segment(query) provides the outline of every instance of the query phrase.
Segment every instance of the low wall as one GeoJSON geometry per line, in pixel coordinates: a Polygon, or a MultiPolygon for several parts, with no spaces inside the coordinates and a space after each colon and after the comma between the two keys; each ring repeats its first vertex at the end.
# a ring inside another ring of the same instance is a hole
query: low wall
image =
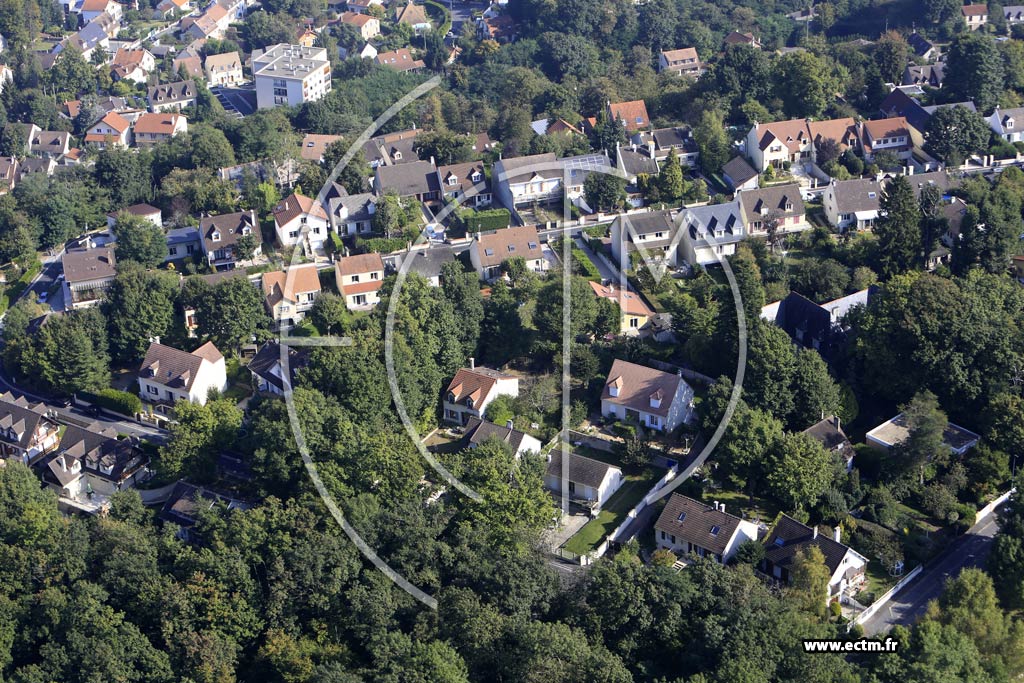
{"type": "Polygon", "coordinates": [[[880,609],[891,600],[893,596],[920,574],[923,569],[923,565],[919,565],[900,580],[888,591],[877,599],[866,609],[857,616],[847,627],[847,631],[851,630],[854,624],[861,624],[875,614],[880,609]]]}

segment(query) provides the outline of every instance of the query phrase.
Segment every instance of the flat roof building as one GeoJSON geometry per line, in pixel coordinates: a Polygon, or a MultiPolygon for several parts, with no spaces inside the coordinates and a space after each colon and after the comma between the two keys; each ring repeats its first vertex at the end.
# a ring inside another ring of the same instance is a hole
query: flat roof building
{"type": "Polygon", "coordinates": [[[331,91],[331,68],[326,49],[298,45],[278,44],[261,51],[257,50],[253,55],[252,65],[257,95],[257,107],[262,108],[271,108],[279,106],[297,106],[306,102],[317,101],[331,91]]]}

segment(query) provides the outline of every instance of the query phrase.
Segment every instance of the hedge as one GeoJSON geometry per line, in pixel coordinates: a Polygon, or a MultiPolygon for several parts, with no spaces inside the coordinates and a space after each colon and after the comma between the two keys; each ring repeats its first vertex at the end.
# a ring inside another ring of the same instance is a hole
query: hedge
{"type": "Polygon", "coordinates": [[[477,232],[500,229],[509,227],[511,222],[511,214],[507,209],[501,208],[476,211],[470,209],[463,209],[456,212],[456,217],[461,226],[468,232],[477,232]]]}
{"type": "Polygon", "coordinates": [[[426,0],[424,4],[442,13],[443,21],[439,30],[442,36],[446,36],[451,29],[452,25],[452,20],[448,8],[438,2],[431,0],[426,0]]]}
{"type": "Polygon", "coordinates": [[[132,416],[142,411],[142,401],[137,395],[123,391],[109,388],[100,391],[95,394],[96,403],[101,407],[125,415],[132,416]]]}
{"type": "Polygon", "coordinates": [[[354,242],[357,253],[368,253],[373,252],[385,254],[405,249],[407,244],[407,240],[400,238],[375,238],[365,239],[357,237],[354,242]]]}

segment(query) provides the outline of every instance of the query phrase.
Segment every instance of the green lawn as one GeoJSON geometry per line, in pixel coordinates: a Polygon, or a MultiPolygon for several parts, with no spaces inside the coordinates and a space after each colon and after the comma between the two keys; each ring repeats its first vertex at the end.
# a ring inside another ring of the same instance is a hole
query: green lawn
{"type": "Polygon", "coordinates": [[[880,562],[876,560],[870,560],[867,566],[866,573],[866,584],[856,597],[857,600],[863,604],[869,605],[891,588],[900,578],[890,576],[880,562]]]}
{"type": "Polygon", "coordinates": [[[593,550],[616,528],[625,520],[627,513],[644,498],[662,474],[660,470],[648,469],[641,475],[627,476],[624,484],[608,501],[597,517],[591,520],[566,542],[563,547],[570,552],[583,555],[593,550]]]}
{"type": "Polygon", "coordinates": [[[575,453],[579,455],[615,466],[622,467],[621,458],[618,453],[601,450],[584,444],[579,446],[571,446],[571,450],[575,453]]]}
{"type": "Polygon", "coordinates": [[[752,504],[749,496],[743,492],[727,490],[719,490],[715,491],[708,491],[703,494],[703,502],[709,505],[715,501],[722,503],[726,506],[726,510],[732,514],[740,516],[746,519],[752,519],[759,518],[767,523],[775,519],[780,510],[777,504],[772,500],[755,496],[752,504]]]}

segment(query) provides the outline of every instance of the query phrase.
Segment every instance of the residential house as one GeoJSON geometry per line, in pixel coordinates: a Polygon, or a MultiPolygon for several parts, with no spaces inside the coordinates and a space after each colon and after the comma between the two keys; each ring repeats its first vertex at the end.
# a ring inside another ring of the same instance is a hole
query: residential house
{"type": "Polygon", "coordinates": [[[204,73],[202,57],[188,53],[175,57],[172,61],[172,71],[176,76],[188,79],[204,78],[204,73]]]}
{"type": "Polygon", "coordinates": [[[391,68],[401,72],[412,72],[421,70],[425,68],[425,62],[419,59],[415,59],[407,48],[401,48],[396,50],[377,54],[375,58],[377,63],[391,68]]]}
{"type": "Polygon", "coordinates": [[[479,233],[475,235],[469,249],[471,262],[478,275],[484,280],[493,281],[501,275],[503,264],[511,258],[520,257],[525,260],[526,268],[533,272],[542,273],[548,271],[548,262],[544,255],[535,226],[522,226],[502,229],[489,233],[479,233]]]}
{"type": "Polygon", "coordinates": [[[961,7],[961,13],[969,29],[973,31],[979,29],[988,22],[988,6],[985,4],[969,4],[961,7]]]}
{"type": "Polygon", "coordinates": [[[193,4],[191,0],[161,0],[156,7],[156,10],[163,19],[170,19],[180,13],[186,13],[191,12],[193,8],[193,4]]]}
{"type": "Polygon", "coordinates": [[[384,259],[386,267],[397,271],[403,268],[409,273],[415,273],[423,277],[431,287],[441,287],[441,272],[446,263],[454,262],[465,249],[461,247],[448,244],[440,244],[436,243],[416,246],[404,251],[391,254],[384,259]],[[407,260],[413,261],[406,265],[407,260]]]}
{"type": "Polygon", "coordinates": [[[458,370],[446,389],[443,398],[443,413],[444,421],[462,426],[466,426],[471,418],[482,418],[491,402],[499,396],[517,397],[519,389],[518,378],[489,368],[476,368],[474,359],[470,358],[470,367],[458,370]]]}
{"type": "Polygon", "coordinates": [[[307,24],[305,28],[297,35],[295,43],[303,47],[312,48],[316,43],[319,37],[318,33],[313,29],[311,25],[307,24]]]}
{"type": "Polygon", "coordinates": [[[427,202],[439,200],[441,196],[441,190],[436,167],[433,161],[417,161],[390,166],[378,166],[375,170],[373,185],[374,194],[380,196],[387,192],[393,192],[402,198],[411,198],[419,202],[427,202]]]}
{"type": "Polygon", "coordinates": [[[335,263],[335,275],[336,287],[345,300],[347,308],[352,311],[373,309],[380,301],[380,291],[383,285],[384,275],[384,265],[380,254],[375,252],[339,258],[335,263]]]}
{"type": "Polygon", "coordinates": [[[85,308],[98,304],[116,276],[116,261],[113,247],[103,247],[102,248],[66,251],[62,257],[62,262],[64,277],[63,286],[63,299],[66,310],[85,308]]]}
{"type": "MultiPolygon", "coordinates": [[[[104,52],[109,46],[112,37],[105,24],[98,19],[89,23],[76,33],[66,38],[55,46],[52,51],[45,56],[45,61],[41,65],[45,71],[50,69],[59,58],[64,49],[71,47],[80,52],[84,60],[91,62],[95,54],[99,54],[106,62],[106,56],[104,52]]],[[[109,18],[109,15],[102,15],[109,18]]]]}
{"type": "Polygon", "coordinates": [[[116,492],[132,488],[146,478],[149,458],[139,447],[136,438],[120,438],[115,426],[92,423],[83,428],[74,424],[67,425],[56,452],[47,462],[43,474],[43,480],[60,497],[89,507],[90,501],[97,504],[116,492]]]}
{"type": "Polygon", "coordinates": [[[315,263],[290,266],[287,271],[275,271],[262,274],[262,287],[268,312],[278,326],[284,328],[289,328],[302,321],[306,314],[312,307],[321,290],[318,271],[315,263]]]}
{"type": "Polygon", "coordinates": [[[637,180],[641,175],[656,176],[660,171],[658,161],[650,156],[645,151],[638,151],[635,145],[631,147],[623,147],[617,144],[616,149],[616,167],[625,174],[628,192],[638,191],[636,184],[637,180]]]}
{"type": "Polygon", "coordinates": [[[274,226],[278,244],[284,247],[291,247],[301,243],[304,251],[307,255],[323,251],[329,228],[328,216],[318,201],[294,192],[273,208],[274,226]]]}
{"type": "Polygon", "coordinates": [[[827,451],[840,457],[844,463],[848,472],[852,469],[855,453],[853,446],[846,434],[842,429],[840,418],[833,415],[824,418],[815,424],[803,431],[803,433],[818,441],[825,447],[827,451]]]}
{"type": "Polygon", "coordinates": [[[1004,140],[1011,143],[1024,141],[1024,108],[1017,108],[1001,109],[997,106],[993,112],[988,118],[988,123],[993,132],[1004,140]]]}
{"type": "MultiPolygon", "coordinates": [[[[587,177],[598,168],[611,169],[613,164],[604,150],[601,152],[562,158],[558,161],[564,170],[564,194],[571,200],[583,199],[584,194],[584,185],[587,177]]],[[[581,204],[584,208],[588,208],[585,204],[581,204]]]]}
{"type": "Polygon", "coordinates": [[[662,210],[616,217],[611,226],[611,250],[614,261],[625,269],[631,269],[631,260],[638,259],[632,255],[642,248],[646,253],[646,258],[656,262],[676,263],[675,255],[669,252],[678,244],[675,239],[678,230],[670,211],[662,210]]]}
{"type": "Polygon", "coordinates": [[[659,549],[669,550],[678,556],[694,555],[712,559],[721,564],[728,563],[742,544],[748,541],[758,541],[758,528],[756,524],[726,512],[725,507],[716,501],[710,506],[688,497],[673,492],[654,525],[655,541],[659,549]]]}
{"type": "Polygon", "coordinates": [[[695,48],[690,47],[673,50],[662,51],[659,56],[658,72],[671,72],[678,75],[696,78],[703,74],[704,69],[695,48]]]}
{"type": "Polygon", "coordinates": [[[902,85],[916,85],[925,86],[933,88],[941,88],[944,76],[945,65],[941,63],[927,65],[909,65],[905,68],[902,80],[902,85]]]}
{"type": "Polygon", "coordinates": [[[914,54],[919,58],[929,62],[935,60],[939,57],[939,49],[937,46],[915,30],[906,39],[914,54]]]}
{"type": "Polygon", "coordinates": [[[30,141],[30,151],[33,155],[37,155],[49,158],[60,159],[70,151],[71,133],[60,131],[42,131],[37,129],[30,141]]]}
{"type": "Polygon", "coordinates": [[[199,227],[203,242],[203,248],[208,263],[215,270],[231,270],[239,259],[237,244],[241,236],[254,236],[256,247],[253,255],[260,255],[261,249],[260,229],[254,210],[201,218],[199,227]]]}
{"type": "Polygon", "coordinates": [[[476,417],[469,417],[465,426],[465,442],[469,448],[475,448],[490,440],[495,440],[507,444],[512,448],[514,455],[518,458],[527,453],[540,454],[542,445],[538,439],[514,428],[511,422],[503,427],[476,417]]]}
{"type": "Polygon", "coordinates": [[[154,113],[172,111],[177,111],[196,104],[197,90],[194,81],[182,81],[158,85],[149,88],[147,100],[149,105],[150,111],[154,113]]]}
{"type": "Polygon", "coordinates": [[[131,131],[131,123],[123,116],[115,112],[110,112],[87,129],[84,140],[86,144],[91,144],[101,149],[106,148],[108,144],[113,146],[128,147],[131,131]]]}
{"type": "Polygon", "coordinates": [[[88,24],[105,13],[119,20],[123,13],[121,5],[114,0],[82,0],[80,7],[79,12],[83,26],[88,24]]]}
{"type": "Polygon", "coordinates": [[[882,117],[889,118],[901,117],[905,118],[908,124],[919,133],[927,130],[929,119],[937,110],[948,107],[964,107],[975,113],[977,109],[972,101],[924,106],[900,88],[896,88],[889,93],[879,106],[879,113],[882,117]]]}
{"type": "Polygon", "coordinates": [[[868,230],[872,228],[880,215],[880,201],[883,194],[881,184],[873,179],[852,179],[840,181],[832,180],[823,194],[823,205],[826,217],[830,225],[842,232],[849,230],[868,230]]]}
{"type": "Polygon", "coordinates": [[[327,148],[332,144],[343,137],[338,135],[305,134],[300,144],[300,156],[305,160],[312,161],[318,163],[322,162],[327,148]]]}
{"type": "Polygon", "coordinates": [[[148,50],[144,48],[129,49],[119,48],[116,53],[111,64],[111,74],[114,81],[129,80],[137,84],[145,83],[152,72],[156,70],[156,61],[154,55],[148,50]]]}
{"type": "Polygon", "coordinates": [[[396,24],[404,24],[410,26],[418,34],[431,28],[431,21],[427,14],[425,6],[421,5],[417,5],[411,0],[407,0],[406,5],[396,7],[394,11],[394,20],[396,24]]]}
{"type": "Polygon", "coordinates": [[[611,284],[607,285],[591,281],[590,285],[597,297],[611,300],[620,310],[620,324],[619,333],[625,335],[637,335],[648,323],[655,313],[645,302],[638,293],[611,284]]]}
{"type": "Polygon", "coordinates": [[[182,20],[181,25],[184,29],[184,35],[194,40],[223,39],[232,19],[225,7],[218,3],[213,3],[199,16],[194,18],[188,17],[182,20]]]}
{"type": "Polygon", "coordinates": [[[880,152],[889,152],[901,159],[909,159],[913,145],[908,123],[904,117],[893,117],[885,119],[866,121],[861,124],[861,143],[865,160],[872,161],[875,155],[880,152]]]}
{"type": "MultiPolygon", "coordinates": [[[[132,109],[125,98],[108,96],[97,98],[93,101],[95,107],[104,114],[114,111],[121,113],[125,113],[132,109]]],[[[76,118],[81,111],[81,100],[70,100],[64,102],[64,108],[62,113],[71,119],[76,118]]]]}
{"type": "Polygon", "coordinates": [[[193,259],[202,252],[202,241],[200,233],[196,226],[170,229],[164,234],[169,252],[165,258],[165,263],[174,262],[181,264],[185,261],[193,259]]]}
{"type": "Polygon", "coordinates": [[[48,407],[42,403],[31,403],[23,396],[17,398],[9,392],[4,392],[0,397],[0,456],[5,460],[16,460],[26,465],[32,465],[44,456],[57,448],[59,440],[59,425],[53,417],[48,407]]]}
{"type": "Polygon", "coordinates": [[[502,205],[512,211],[517,208],[534,204],[547,204],[562,198],[563,165],[559,163],[554,153],[545,153],[536,155],[512,158],[498,159],[492,168],[492,187],[496,197],[502,205]]]}
{"type": "Polygon", "coordinates": [[[722,166],[722,175],[727,184],[735,191],[757,189],[759,185],[759,173],[741,156],[736,156],[722,166]]]}
{"type": "Polygon", "coordinates": [[[191,353],[156,342],[152,342],[138,371],[139,391],[141,399],[149,402],[171,404],[181,400],[188,401],[202,405],[206,403],[210,390],[225,391],[228,385],[224,357],[212,342],[207,342],[191,353]]]}
{"type": "Polygon", "coordinates": [[[34,174],[43,174],[47,176],[52,176],[57,167],[56,161],[52,157],[42,158],[29,157],[21,161],[18,166],[17,179],[17,183],[21,183],[27,176],[34,174]]]}
{"type": "Polygon", "coordinates": [[[601,396],[601,411],[603,415],[665,433],[671,432],[689,420],[692,414],[694,393],[692,387],[679,375],[666,372],[617,359],[613,363],[601,396]]]}
{"type": "Polygon", "coordinates": [[[810,547],[816,547],[822,552],[829,575],[827,600],[830,601],[865,582],[865,573],[868,559],[842,543],[840,527],[836,527],[831,535],[819,534],[817,527],[811,528],[782,513],[764,542],[766,552],[760,568],[764,573],[784,583],[789,583],[794,560],[798,553],[806,553],[810,547]]]}
{"type": "Polygon", "coordinates": [[[731,45],[749,45],[757,50],[762,48],[761,41],[752,33],[748,32],[740,33],[742,32],[732,31],[724,38],[723,43],[726,48],[731,45]]]}
{"type": "Polygon", "coordinates": [[[159,516],[162,521],[181,527],[177,535],[183,540],[189,541],[195,538],[191,529],[198,521],[201,510],[209,510],[217,506],[226,511],[249,509],[251,506],[243,501],[216,492],[209,489],[196,486],[179,480],[161,509],[159,516]]]}
{"type": "MultiPolygon", "coordinates": [[[[903,412],[872,429],[865,436],[866,443],[882,450],[890,450],[906,441],[910,435],[910,428],[907,418],[903,412]]],[[[950,422],[943,433],[943,443],[954,455],[962,456],[979,442],[980,436],[973,432],[950,422]]]]}
{"type": "Polygon", "coordinates": [[[369,13],[369,8],[373,6],[384,6],[384,0],[347,0],[345,6],[348,11],[358,14],[365,14],[369,13]]]}
{"type": "Polygon", "coordinates": [[[631,132],[650,128],[650,120],[644,100],[631,101],[618,103],[608,103],[607,108],[607,113],[610,120],[620,120],[626,131],[631,132]]]}
{"type": "Polygon", "coordinates": [[[738,191],[736,195],[744,220],[746,233],[751,236],[767,236],[770,222],[774,221],[778,234],[806,230],[809,226],[805,219],[805,210],[799,185],[795,184],[774,185],[763,188],[738,191]]]}
{"type": "Polygon", "coordinates": [[[691,128],[683,126],[664,128],[647,131],[638,131],[632,135],[631,143],[636,146],[636,151],[646,151],[648,156],[660,163],[664,162],[671,152],[675,152],[682,166],[696,167],[699,157],[699,152],[691,128]]]}
{"type": "Polygon", "coordinates": [[[287,371],[290,371],[288,386],[293,386],[296,371],[303,367],[308,359],[308,355],[302,350],[286,344],[287,367],[281,363],[281,347],[278,341],[272,340],[264,344],[246,366],[252,376],[255,391],[279,396],[284,395],[286,387],[285,379],[287,371]]]}
{"type": "Polygon", "coordinates": [[[372,222],[376,206],[376,197],[371,193],[361,193],[354,195],[349,195],[343,186],[335,184],[325,197],[328,208],[328,215],[332,230],[342,236],[366,235],[373,232],[373,226],[372,222]]]}
{"type": "Polygon", "coordinates": [[[363,148],[364,154],[372,170],[381,165],[395,165],[403,163],[409,163],[420,160],[415,150],[415,139],[423,130],[414,128],[410,130],[405,130],[378,136],[366,142],[363,148]]]}
{"type": "Polygon", "coordinates": [[[483,40],[492,40],[501,44],[512,42],[516,36],[516,23],[512,16],[504,14],[493,16],[483,16],[477,19],[476,26],[478,39],[483,40]]]}
{"type": "Polygon", "coordinates": [[[678,253],[674,255],[677,262],[682,261],[692,266],[698,265],[705,266],[715,263],[720,263],[721,259],[734,254],[736,247],[747,235],[741,209],[737,200],[721,204],[688,208],[683,211],[679,222],[683,229],[678,253]]]}
{"type": "Polygon", "coordinates": [[[468,162],[438,167],[436,172],[438,179],[441,194],[446,202],[457,202],[463,207],[477,208],[489,206],[492,200],[489,182],[482,162],[468,162]],[[482,184],[481,188],[477,190],[472,189],[482,184]]]}
{"type": "Polygon", "coordinates": [[[763,172],[770,166],[777,169],[792,164],[816,160],[816,149],[827,140],[833,141],[841,152],[848,148],[857,146],[857,132],[855,121],[851,118],[821,121],[809,121],[805,119],[796,119],[763,124],[755,124],[748,133],[746,140],[746,152],[753,166],[759,172],[763,172]]]}
{"type": "Polygon", "coordinates": [[[162,213],[160,209],[145,203],[140,203],[107,213],[106,218],[107,227],[112,230],[117,221],[119,214],[125,213],[148,220],[158,227],[163,227],[162,217],[162,213]]]}
{"type": "Polygon", "coordinates": [[[843,320],[854,306],[866,306],[874,291],[870,288],[818,305],[796,292],[792,292],[784,299],[776,305],[770,305],[762,309],[762,317],[782,328],[796,344],[817,350],[827,360],[831,360],[844,341],[846,331],[843,326],[843,320]]]}
{"type": "Polygon", "coordinates": [[[618,467],[571,452],[569,452],[564,473],[563,472],[563,454],[561,448],[554,448],[549,455],[544,481],[545,488],[557,494],[566,494],[570,500],[577,501],[598,509],[602,508],[621,487],[625,480],[622,470],[618,467]]]}
{"type": "Polygon", "coordinates": [[[18,160],[14,157],[0,157],[0,195],[5,194],[14,189],[17,183],[18,173],[18,160]]]}
{"type": "Polygon", "coordinates": [[[149,147],[172,138],[179,134],[187,132],[188,128],[187,118],[183,115],[175,113],[162,113],[145,113],[139,116],[133,127],[134,146],[139,147],[149,147]]]}
{"type": "Polygon", "coordinates": [[[339,18],[341,23],[355,27],[364,41],[368,41],[380,34],[380,22],[378,18],[368,14],[357,13],[353,12],[343,12],[339,18]]]}
{"type": "Polygon", "coordinates": [[[1003,11],[1005,19],[1008,25],[1012,26],[1017,24],[1024,23],[1024,6],[1003,6],[1003,11]]]}
{"type": "Polygon", "coordinates": [[[259,108],[271,108],[279,106],[298,106],[307,102],[319,101],[332,90],[330,62],[325,48],[307,47],[299,45],[278,44],[263,50],[257,50],[253,53],[252,64],[259,108]]]}
{"type": "Polygon", "coordinates": [[[244,79],[242,67],[242,61],[237,50],[226,53],[206,56],[205,67],[207,78],[207,82],[210,87],[225,86],[235,86],[244,83],[244,79]]]}

